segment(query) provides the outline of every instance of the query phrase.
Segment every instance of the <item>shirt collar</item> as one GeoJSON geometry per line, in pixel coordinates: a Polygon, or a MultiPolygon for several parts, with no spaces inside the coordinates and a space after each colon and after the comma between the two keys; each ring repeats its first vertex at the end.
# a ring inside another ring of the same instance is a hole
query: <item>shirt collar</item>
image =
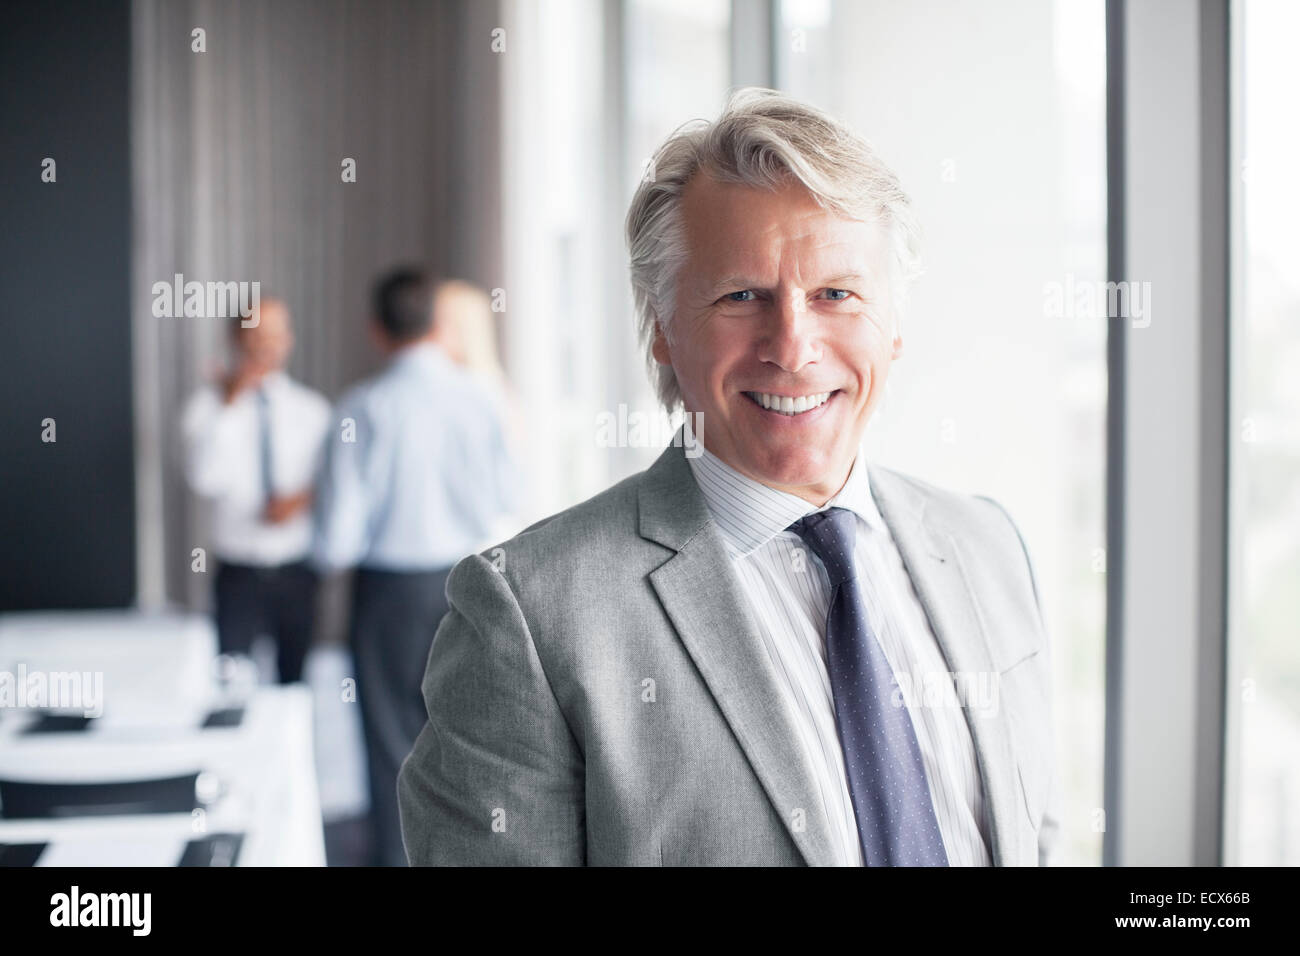
{"type": "Polygon", "coordinates": [[[888,533],[871,491],[864,453],[860,446],[844,487],[820,509],[795,495],[769,487],[742,474],[700,445],[699,454],[688,460],[712,516],[719,526],[731,554],[735,557],[748,555],[805,515],[835,507],[845,508],[857,514],[871,530],[888,533]]]}
{"type": "Polygon", "coordinates": [[[275,369],[265,374],[257,384],[257,389],[268,395],[284,389],[289,380],[287,373],[282,369],[275,369]]]}
{"type": "Polygon", "coordinates": [[[440,365],[450,362],[450,358],[438,343],[426,339],[417,341],[401,348],[392,358],[392,366],[397,367],[402,367],[414,364],[425,364],[440,365]]]}

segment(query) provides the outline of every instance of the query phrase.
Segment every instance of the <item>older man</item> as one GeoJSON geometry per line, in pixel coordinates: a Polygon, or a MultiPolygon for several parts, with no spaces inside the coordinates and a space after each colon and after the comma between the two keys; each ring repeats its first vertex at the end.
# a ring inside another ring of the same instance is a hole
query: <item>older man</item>
{"type": "Polygon", "coordinates": [[[627,219],[633,284],[644,338],[664,404],[694,413],[705,452],[687,459],[678,440],[651,468],[455,567],[447,584],[450,608],[437,633],[423,685],[429,718],[400,774],[399,792],[406,848],[412,863],[948,865],[1030,865],[1049,862],[1058,840],[1058,792],[1051,750],[1048,645],[1029,559],[1013,522],[992,500],[949,492],[864,460],[859,443],[902,345],[898,319],[914,264],[912,215],[896,179],[859,137],[828,116],[770,91],[742,90],[715,123],[682,128],[656,154],[654,178],[640,185],[627,219]]]}

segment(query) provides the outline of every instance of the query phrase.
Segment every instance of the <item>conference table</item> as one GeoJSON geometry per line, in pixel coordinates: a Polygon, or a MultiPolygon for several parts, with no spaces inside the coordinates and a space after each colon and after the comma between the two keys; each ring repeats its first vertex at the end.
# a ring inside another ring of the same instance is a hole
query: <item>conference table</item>
{"type": "Polygon", "coordinates": [[[0,615],[0,680],[33,675],[78,675],[87,689],[100,681],[102,693],[87,692],[79,711],[63,701],[35,701],[39,706],[12,706],[0,706],[0,865],[73,866],[201,866],[325,865],[324,838],[313,750],[311,693],[305,685],[259,685],[247,662],[217,656],[210,623],[194,616],[96,613],[0,615]]]}

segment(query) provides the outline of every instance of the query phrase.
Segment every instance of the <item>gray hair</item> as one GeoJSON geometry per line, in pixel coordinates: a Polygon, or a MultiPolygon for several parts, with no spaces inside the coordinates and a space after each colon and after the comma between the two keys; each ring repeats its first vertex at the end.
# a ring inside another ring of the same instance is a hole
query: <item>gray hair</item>
{"type": "Polygon", "coordinates": [[[678,128],[657,151],[631,202],[625,223],[632,287],[640,337],[659,400],[670,413],[683,399],[673,368],[655,361],[652,350],[657,323],[669,335],[679,270],[688,255],[681,205],[682,191],[701,170],[721,182],[776,190],[794,179],[805,186],[819,204],[850,219],[879,223],[889,231],[891,251],[890,310],[895,330],[902,316],[908,285],[919,272],[918,231],[909,200],[892,171],[879,159],[870,145],[842,122],[815,108],[773,90],[749,87],[734,90],[717,122],[695,119],[678,128]]]}

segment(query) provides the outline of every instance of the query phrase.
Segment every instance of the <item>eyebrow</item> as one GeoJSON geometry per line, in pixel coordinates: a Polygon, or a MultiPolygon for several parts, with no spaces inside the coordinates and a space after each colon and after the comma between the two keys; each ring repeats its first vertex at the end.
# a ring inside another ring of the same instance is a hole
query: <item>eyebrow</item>
{"type": "MultiPolygon", "coordinates": [[[[744,289],[762,288],[762,284],[754,281],[743,275],[733,275],[714,283],[710,288],[710,294],[715,295],[721,294],[727,291],[738,291],[744,289]]],[[[819,283],[819,287],[837,288],[836,284],[851,281],[861,282],[864,278],[861,274],[852,272],[838,275],[828,278],[819,283]]]]}
{"type": "Polygon", "coordinates": [[[719,294],[727,290],[735,290],[752,288],[755,284],[742,275],[732,275],[717,281],[708,287],[709,294],[719,294]]]}
{"type": "Polygon", "coordinates": [[[859,282],[864,281],[865,277],[857,273],[846,273],[825,279],[822,285],[834,288],[837,283],[841,283],[849,281],[859,282]]]}

